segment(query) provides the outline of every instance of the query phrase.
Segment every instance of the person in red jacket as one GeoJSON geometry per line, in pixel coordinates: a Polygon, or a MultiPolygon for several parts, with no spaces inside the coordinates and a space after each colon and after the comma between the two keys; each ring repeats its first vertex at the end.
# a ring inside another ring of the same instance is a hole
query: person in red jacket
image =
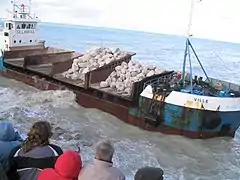
{"type": "Polygon", "coordinates": [[[69,150],[65,152],[57,159],[54,170],[53,168],[49,168],[45,169],[39,174],[38,179],[39,180],[77,180],[80,170],[81,172],[82,167],[82,163],[81,156],[75,151],[74,151],[69,150]]]}

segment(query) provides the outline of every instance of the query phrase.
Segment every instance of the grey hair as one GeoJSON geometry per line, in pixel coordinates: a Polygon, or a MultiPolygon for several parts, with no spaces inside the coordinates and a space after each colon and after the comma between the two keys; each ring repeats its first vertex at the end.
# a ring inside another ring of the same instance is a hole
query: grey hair
{"type": "Polygon", "coordinates": [[[99,141],[96,145],[95,150],[95,158],[100,160],[107,161],[111,162],[113,157],[113,155],[115,150],[113,144],[108,140],[103,140],[99,141]]]}

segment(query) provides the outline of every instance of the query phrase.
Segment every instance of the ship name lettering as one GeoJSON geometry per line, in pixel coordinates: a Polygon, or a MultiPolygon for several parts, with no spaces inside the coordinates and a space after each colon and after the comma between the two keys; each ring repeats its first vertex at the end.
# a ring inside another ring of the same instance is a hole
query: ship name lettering
{"type": "Polygon", "coordinates": [[[17,34],[28,34],[32,33],[33,35],[34,31],[35,30],[17,30],[17,34]]]}
{"type": "Polygon", "coordinates": [[[204,103],[208,103],[208,99],[196,98],[194,98],[194,101],[197,102],[204,103]]]}

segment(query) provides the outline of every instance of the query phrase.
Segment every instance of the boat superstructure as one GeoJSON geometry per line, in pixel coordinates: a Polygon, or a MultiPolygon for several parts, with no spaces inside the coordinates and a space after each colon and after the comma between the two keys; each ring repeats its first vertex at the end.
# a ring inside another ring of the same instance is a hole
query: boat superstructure
{"type": "Polygon", "coordinates": [[[31,9],[30,2],[32,1],[29,1],[29,5],[22,4],[18,4],[13,0],[12,3],[12,11],[8,11],[8,17],[5,21],[4,23],[3,34],[3,45],[4,51],[17,50],[23,49],[26,48],[36,48],[34,49],[40,48],[44,46],[44,42],[39,40],[38,34],[38,30],[37,26],[40,21],[40,20],[36,15],[31,13],[31,9]]]}

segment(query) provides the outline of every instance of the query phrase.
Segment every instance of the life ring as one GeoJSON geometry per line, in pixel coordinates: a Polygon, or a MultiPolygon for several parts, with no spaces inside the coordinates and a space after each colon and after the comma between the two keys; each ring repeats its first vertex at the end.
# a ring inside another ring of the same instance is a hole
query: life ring
{"type": "Polygon", "coordinates": [[[202,125],[203,128],[212,130],[213,129],[217,128],[221,123],[222,122],[220,117],[218,113],[220,112],[205,112],[207,111],[203,112],[202,125]]]}

